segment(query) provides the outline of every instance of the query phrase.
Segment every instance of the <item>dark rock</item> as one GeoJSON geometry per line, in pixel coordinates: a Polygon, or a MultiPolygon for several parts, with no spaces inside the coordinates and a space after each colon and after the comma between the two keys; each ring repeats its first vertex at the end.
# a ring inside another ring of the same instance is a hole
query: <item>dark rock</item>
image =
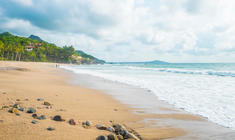
{"type": "Polygon", "coordinates": [[[70,125],[76,125],[76,121],[75,123],[74,119],[70,119],[69,122],[70,125]]]}
{"type": "Polygon", "coordinates": [[[114,124],[113,127],[114,128],[116,133],[119,133],[121,131],[122,127],[120,124],[114,124]]]}
{"type": "Polygon", "coordinates": [[[46,106],[46,109],[51,109],[53,107],[51,106],[46,106]]]}
{"type": "Polygon", "coordinates": [[[3,123],[3,120],[0,120],[0,123],[3,123]]]}
{"type": "Polygon", "coordinates": [[[52,131],[56,129],[52,127],[48,127],[47,129],[48,131],[52,131]]]}
{"type": "Polygon", "coordinates": [[[30,100],[26,98],[25,101],[29,101],[30,100]]]}
{"type": "Polygon", "coordinates": [[[44,101],[43,105],[50,106],[52,105],[48,102],[46,101],[45,101],[44,101]]]}
{"type": "Polygon", "coordinates": [[[18,113],[14,113],[17,115],[15,116],[20,116],[20,114],[18,113]]]}
{"type": "Polygon", "coordinates": [[[37,114],[32,114],[32,117],[36,119],[38,117],[37,114]]]}
{"type": "Polygon", "coordinates": [[[114,109],[114,111],[118,111],[118,109],[114,109]]]}
{"type": "Polygon", "coordinates": [[[85,123],[87,126],[91,126],[91,122],[90,121],[86,121],[85,123]]]}
{"type": "Polygon", "coordinates": [[[97,129],[102,130],[106,130],[108,128],[103,125],[97,124],[96,127],[97,129]]]}
{"type": "Polygon", "coordinates": [[[3,93],[2,91],[2,94],[6,94],[8,93],[4,91],[3,93]]]}
{"type": "Polygon", "coordinates": [[[106,136],[102,135],[99,136],[95,139],[98,140],[108,140],[108,138],[106,136]]]}
{"type": "Polygon", "coordinates": [[[37,101],[44,101],[44,99],[42,98],[38,98],[37,101]]]}
{"type": "Polygon", "coordinates": [[[108,140],[118,140],[117,136],[113,134],[110,134],[106,137],[108,137],[108,140]]]}
{"type": "Polygon", "coordinates": [[[32,122],[30,123],[36,124],[39,122],[36,120],[32,120],[32,122]]]}
{"type": "Polygon", "coordinates": [[[110,132],[115,132],[115,129],[113,127],[109,126],[109,128],[108,126],[106,130],[110,132]]]}
{"type": "Polygon", "coordinates": [[[82,126],[85,128],[90,128],[91,126],[91,122],[89,121],[85,121],[87,122],[82,122],[82,126]]]}
{"type": "Polygon", "coordinates": [[[24,107],[21,107],[17,110],[23,111],[21,112],[25,111],[25,108],[24,107]]]}
{"type": "Polygon", "coordinates": [[[15,104],[14,103],[13,108],[18,108],[16,109],[20,108],[19,104],[15,104]]]}
{"type": "Polygon", "coordinates": [[[46,116],[44,115],[42,115],[38,117],[36,118],[40,120],[45,120],[46,118],[46,116]]]}
{"type": "Polygon", "coordinates": [[[58,121],[64,121],[64,119],[61,119],[63,118],[59,115],[57,115],[53,117],[53,120],[58,121]]]}
{"type": "Polygon", "coordinates": [[[36,110],[34,108],[30,107],[27,111],[27,113],[36,113],[36,110]]]}
{"type": "Polygon", "coordinates": [[[20,101],[20,99],[16,99],[16,101],[20,101]]]}

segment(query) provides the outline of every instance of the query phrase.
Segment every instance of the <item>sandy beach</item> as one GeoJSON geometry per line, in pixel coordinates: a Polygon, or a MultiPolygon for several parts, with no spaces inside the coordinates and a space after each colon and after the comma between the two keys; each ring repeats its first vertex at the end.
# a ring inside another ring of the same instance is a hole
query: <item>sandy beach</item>
{"type": "MultiPolygon", "coordinates": [[[[92,89],[87,87],[69,83],[70,79],[74,78],[74,74],[59,68],[56,68],[54,63],[15,62],[0,62],[0,129],[0,140],[24,140],[33,139],[38,140],[42,139],[73,140],[77,139],[86,140],[94,140],[100,135],[107,135],[111,133],[105,130],[99,130],[95,127],[98,123],[107,126],[112,126],[111,122],[123,124],[129,128],[133,129],[145,140],[168,139],[180,139],[191,134],[191,130],[177,125],[151,125],[162,119],[169,119],[170,121],[179,120],[183,122],[198,122],[203,125],[207,125],[208,122],[203,118],[189,114],[170,113],[168,114],[152,114],[141,111],[134,113],[134,108],[122,103],[109,94],[105,94],[101,91],[92,89]],[[38,115],[46,115],[46,120],[37,120],[36,124],[32,124],[32,114],[19,111],[19,115],[7,112],[16,103],[27,109],[31,107],[35,108],[38,115]],[[66,121],[58,122],[51,119],[56,115],[60,115],[66,121]],[[91,122],[91,127],[85,129],[81,124],[87,120],[91,122]],[[71,119],[75,119],[76,125],[71,125],[67,122],[71,119]],[[50,107],[43,105],[45,101],[51,103],[50,107]],[[48,126],[56,129],[53,131],[47,131],[48,126]],[[143,121],[149,118],[153,119],[155,121],[143,121]]],[[[162,107],[162,110],[170,110],[172,109],[162,107]]],[[[191,137],[191,139],[199,139],[196,137],[191,137]]],[[[83,82],[84,76],[79,82],[83,82]]],[[[221,132],[232,132],[230,130],[221,132]]],[[[182,123],[183,126],[187,123],[182,123]]],[[[212,131],[216,133],[218,131],[212,131]]]]}

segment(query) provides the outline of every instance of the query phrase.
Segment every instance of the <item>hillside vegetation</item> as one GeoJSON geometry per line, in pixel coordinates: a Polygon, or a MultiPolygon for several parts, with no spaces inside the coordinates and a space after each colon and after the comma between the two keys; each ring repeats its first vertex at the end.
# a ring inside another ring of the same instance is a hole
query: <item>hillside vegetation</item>
{"type": "Polygon", "coordinates": [[[25,61],[46,62],[68,63],[83,64],[90,64],[105,63],[105,61],[101,60],[98,59],[79,50],[75,50],[73,46],[67,46],[59,47],[54,44],[41,40],[40,37],[39,37],[32,35],[28,38],[25,37],[15,36],[7,32],[3,32],[5,33],[0,34],[0,60],[4,60],[25,61]]]}

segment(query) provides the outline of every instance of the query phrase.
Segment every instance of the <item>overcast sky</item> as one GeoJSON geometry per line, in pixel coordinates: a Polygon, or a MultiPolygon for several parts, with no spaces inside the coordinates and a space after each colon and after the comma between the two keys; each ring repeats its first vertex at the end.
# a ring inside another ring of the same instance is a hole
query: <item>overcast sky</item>
{"type": "Polygon", "coordinates": [[[8,31],[14,34],[24,36],[28,36],[32,34],[39,36],[44,40],[57,44],[59,46],[68,45],[72,45],[77,49],[82,50],[99,58],[109,61],[144,61],[157,59],[172,62],[235,62],[235,0],[0,0],[0,32],[8,31]]]}

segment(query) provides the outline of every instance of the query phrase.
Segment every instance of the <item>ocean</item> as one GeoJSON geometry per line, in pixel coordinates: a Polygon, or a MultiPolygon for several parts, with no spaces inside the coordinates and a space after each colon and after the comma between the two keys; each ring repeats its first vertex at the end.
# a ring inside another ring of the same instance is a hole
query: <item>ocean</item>
{"type": "Polygon", "coordinates": [[[154,64],[140,64],[128,63],[126,64],[115,64],[93,65],[81,65],[61,66],[62,68],[81,74],[87,74],[113,81],[131,85],[151,90],[151,92],[160,99],[178,108],[181,108],[190,113],[202,116],[215,123],[235,130],[235,64],[229,63],[176,63],[154,64]]]}

